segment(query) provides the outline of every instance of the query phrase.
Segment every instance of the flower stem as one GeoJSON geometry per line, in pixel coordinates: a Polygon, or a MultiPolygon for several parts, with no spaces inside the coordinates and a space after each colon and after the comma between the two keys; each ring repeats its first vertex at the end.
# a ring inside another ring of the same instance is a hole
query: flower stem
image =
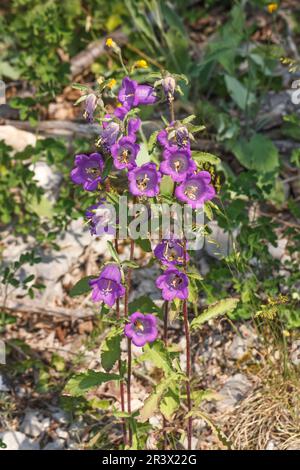
{"type": "MultiPolygon", "coordinates": [[[[127,363],[127,411],[130,415],[131,411],[131,375],[132,363],[131,344],[131,340],[129,337],[127,340],[127,352],[128,356],[127,363]]],[[[124,314],[125,318],[128,318],[128,303],[131,285],[131,281],[132,269],[128,268],[126,286],[124,304],[124,314]]],[[[130,260],[133,260],[134,254],[134,240],[130,239],[130,260]]],[[[129,435],[129,446],[132,447],[132,430],[129,423],[128,429],[129,435]]]]}
{"type": "Polygon", "coordinates": [[[174,104],[173,98],[169,99],[169,104],[170,118],[171,122],[175,121],[174,104]]]}
{"type": "MultiPolygon", "coordinates": [[[[120,381],[120,389],[121,409],[123,413],[125,410],[125,401],[124,386],[124,382],[122,378],[120,381]]],[[[122,426],[123,440],[124,448],[126,445],[127,440],[126,429],[126,425],[125,420],[126,419],[122,418],[122,426]]],[[[119,299],[117,299],[116,304],[116,312],[117,320],[121,319],[120,318],[120,304],[119,299]]],[[[122,364],[121,357],[118,361],[118,366],[119,374],[121,377],[122,371],[122,364]]],[[[115,242],[115,249],[117,253],[119,252],[118,247],[118,241],[116,237],[115,242]]]]}
{"type": "MultiPolygon", "coordinates": [[[[167,348],[168,342],[168,318],[169,302],[165,300],[164,311],[164,319],[163,338],[165,348],[167,348]]],[[[167,425],[167,421],[163,414],[163,450],[166,450],[167,444],[167,433],[166,429],[167,425]]]]}
{"type": "MultiPolygon", "coordinates": [[[[190,385],[191,375],[191,363],[190,340],[190,334],[188,316],[188,303],[186,298],[183,302],[183,312],[184,326],[186,342],[186,374],[187,378],[186,385],[187,405],[188,409],[188,413],[190,413],[192,408],[191,397],[191,389],[190,385]]],[[[187,435],[188,443],[188,450],[191,450],[192,444],[192,416],[189,416],[188,421],[187,435]]],[[[184,237],[184,270],[186,273],[186,257],[187,253],[186,246],[186,240],[184,237]]]]}

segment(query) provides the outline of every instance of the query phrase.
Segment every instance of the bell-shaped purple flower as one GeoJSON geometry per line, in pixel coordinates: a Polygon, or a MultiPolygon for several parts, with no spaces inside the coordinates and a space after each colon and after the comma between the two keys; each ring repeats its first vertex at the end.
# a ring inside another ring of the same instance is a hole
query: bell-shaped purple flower
{"type": "Polygon", "coordinates": [[[190,141],[188,129],[182,125],[174,127],[175,123],[173,122],[168,129],[164,129],[157,134],[157,140],[162,147],[167,148],[174,147],[178,147],[182,149],[190,150],[190,141]]]}
{"type": "Polygon", "coordinates": [[[161,180],[161,175],[159,171],[157,171],[155,163],[147,163],[139,167],[135,168],[128,173],[129,185],[130,192],[135,196],[140,196],[153,197],[159,193],[159,184],[161,180]]]}
{"type": "Polygon", "coordinates": [[[92,301],[97,302],[102,301],[109,306],[112,307],[117,299],[125,295],[125,289],[121,282],[121,273],[119,267],[115,264],[107,264],[102,270],[98,278],[89,281],[90,286],[93,288],[92,295],[92,301]]]}
{"type": "Polygon", "coordinates": [[[190,176],[176,188],[175,194],[178,199],[189,204],[193,208],[197,208],[202,207],[206,200],[211,200],[215,195],[215,191],[214,187],[210,184],[211,176],[209,172],[205,171],[201,171],[196,174],[190,176]]]}
{"type": "Polygon", "coordinates": [[[188,287],[188,279],[185,273],[180,271],[175,268],[168,268],[162,275],[157,278],[156,282],[156,286],[162,290],[162,295],[163,299],[168,301],[172,300],[176,298],[181,299],[187,299],[189,294],[188,287]]]}
{"type": "Polygon", "coordinates": [[[165,174],[170,175],[175,182],[181,182],[185,180],[187,176],[191,174],[197,170],[196,163],[192,160],[190,151],[186,149],[180,149],[176,147],[169,147],[164,150],[163,155],[164,159],[160,166],[160,171],[165,174]]]}
{"type": "Polygon", "coordinates": [[[122,111],[128,110],[127,112],[134,107],[141,105],[147,105],[155,103],[156,99],[155,91],[153,87],[149,85],[139,85],[136,81],[129,78],[130,77],[125,77],[122,82],[121,88],[120,88],[118,96],[119,101],[122,105],[122,111]]]}
{"type": "Polygon", "coordinates": [[[71,172],[71,178],[74,183],[78,184],[82,184],[83,188],[88,191],[93,191],[97,189],[99,184],[103,181],[101,177],[104,166],[104,161],[102,155],[98,153],[93,153],[89,155],[83,154],[76,155],[75,160],[75,168],[71,172]]]}
{"type": "Polygon", "coordinates": [[[135,137],[127,136],[128,137],[123,137],[116,143],[111,147],[111,153],[113,157],[115,169],[116,168],[120,170],[126,168],[130,170],[136,167],[136,158],[138,153],[140,149],[139,145],[135,143],[135,137]]]}
{"type": "Polygon", "coordinates": [[[106,203],[104,199],[102,201],[89,207],[85,214],[89,224],[91,235],[104,235],[106,234],[115,235],[116,231],[116,224],[114,209],[112,205],[106,203]]]}
{"type": "Polygon", "coordinates": [[[133,344],[139,347],[143,346],[147,343],[155,341],[158,335],[157,324],[157,320],[155,316],[151,314],[147,314],[145,315],[140,312],[134,312],[129,318],[130,323],[126,324],[124,331],[126,336],[131,339],[133,344]]]}
{"type": "Polygon", "coordinates": [[[132,118],[128,120],[128,135],[133,136],[136,138],[136,134],[139,130],[141,126],[141,119],[139,118],[132,118]]]}
{"type": "Polygon", "coordinates": [[[126,115],[130,110],[130,109],[124,106],[119,106],[115,108],[114,113],[115,116],[122,121],[126,115]]]}
{"type": "Polygon", "coordinates": [[[93,121],[94,112],[97,106],[97,100],[98,102],[97,96],[92,93],[88,95],[85,101],[85,105],[84,118],[91,122],[93,121]]]}
{"type": "Polygon", "coordinates": [[[120,133],[120,125],[112,120],[110,121],[105,121],[103,122],[102,127],[99,134],[99,138],[97,141],[97,145],[98,145],[108,151],[112,145],[116,142],[120,133]]]}
{"type": "MultiPolygon", "coordinates": [[[[184,252],[183,241],[170,239],[163,240],[155,247],[154,252],[155,257],[160,260],[161,263],[168,266],[179,265],[184,265],[184,252]]],[[[190,256],[186,252],[186,261],[188,261],[190,256]]]]}

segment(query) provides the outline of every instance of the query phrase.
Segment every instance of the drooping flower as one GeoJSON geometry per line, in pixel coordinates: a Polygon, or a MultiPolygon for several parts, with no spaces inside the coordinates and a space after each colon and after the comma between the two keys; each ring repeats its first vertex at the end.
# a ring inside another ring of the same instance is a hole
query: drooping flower
{"type": "Polygon", "coordinates": [[[88,95],[85,101],[85,105],[84,118],[91,122],[93,121],[94,112],[97,106],[97,100],[98,102],[97,96],[92,93],[88,95]]]}
{"type": "Polygon", "coordinates": [[[214,187],[210,184],[211,176],[209,172],[205,171],[201,171],[196,174],[191,176],[190,176],[176,188],[175,194],[178,199],[189,204],[193,208],[197,208],[202,207],[205,201],[210,200],[215,196],[215,191],[214,187]]]}
{"type": "Polygon", "coordinates": [[[168,268],[162,275],[157,278],[156,283],[157,287],[162,290],[162,296],[164,300],[172,300],[175,298],[182,299],[187,299],[189,291],[188,290],[188,279],[185,273],[180,271],[175,268],[168,268]]]}
{"type": "Polygon", "coordinates": [[[117,141],[120,131],[120,125],[112,120],[109,121],[103,121],[101,131],[100,129],[99,137],[97,141],[97,145],[104,149],[107,152],[110,148],[117,141]]]}
{"type": "Polygon", "coordinates": [[[126,115],[129,111],[131,109],[129,109],[124,106],[117,106],[114,111],[114,114],[118,119],[123,120],[126,115]]]}
{"type": "Polygon", "coordinates": [[[139,347],[143,347],[146,343],[155,341],[158,335],[157,324],[157,320],[155,316],[151,314],[143,314],[140,312],[134,312],[129,318],[130,323],[127,324],[124,329],[125,335],[132,340],[133,344],[139,347]]]}
{"type": "Polygon", "coordinates": [[[161,175],[159,171],[157,171],[155,163],[146,163],[140,167],[136,167],[128,173],[129,184],[129,188],[131,193],[136,196],[140,196],[153,197],[159,193],[159,184],[161,180],[161,175]]]}
{"type": "Polygon", "coordinates": [[[92,295],[92,301],[97,302],[102,301],[109,306],[112,307],[118,298],[124,296],[125,292],[125,288],[121,283],[121,273],[119,267],[115,264],[107,264],[102,270],[98,278],[89,281],[90,286],[93,288],[92,295]]]}
{"type": "Polygon", "coordinates": [[[139,118],[130,118],[128,121],[128,135],[136,137],[136,134],[139,130],[141,126],[141,119],[139,118]]]}
{"type": "Polygon", "coordinates": [[[138,153],[140,149],[139,145],[135,143],[135,137],[127,136],[128,137],[123,137],[116,143],[111,147],[111,153],[113,157],[114,163],[115,168],[120,169],[124,169],[126,168],[130,170],[136,167],[136,158],[138,153]]]}
{"type": "Polygon", "coordinates": [[[85,214],[87,219],[88,219],[91,235],[102,235],[106,234],[115,235],[116,231],[116,226],[115,213],[112,214],[113,206],[106,204],[105,200],[101,200],[98,204],[94,204],[88,208],[85,214]]]}
{"type": "Polygon", "coordinates": [[[98,153],[93,153],[89,155],[84,154],[80,154],[75,156],[75,167],[71,172],[71,178],[74,183],[78,184],[82,184],[83,188],[88,191],[93,191],[97,189],[99,184],[103,181],[101,177],[104,166],[104,161],[102,155],[98,153]]]}
{"type": "Polygon", "coordinates": [[[167,148],[174,147],[178,147],[181,149],[185,149],[190,150],[190,139],[188,130],[185,126],[181,125],[177,126],[175,123],[171,123],[169,128],[163,130],[159,132],[157,136],[157,140],[162,147],[167,148]]]}
{"type": "MultiPolygon", "coordinates": [[[[139,85],[136,81],[129,78],[130,77],[125,77],[122,82],[121,88],[120,88],[118,96],[119,101],[124,109],[127,109],[127,112],[134,107],[141,105],[146,105],[155,103],[156,97],[153,87],[149,85],[139,85]]],[[[115,109],[118,110],[118,108],[115,109]]]]}
{"type": "Polygon", "coordinates": [[[197,168],[196,163],[192,160],[190,151],[186,149],[179,149],[176,147],[169,147],[164,150],[163,157],[164,159],[160,166],[160,171],[165,174],[170,175],[175,182],[181,182],[185,180],[187,176],[193,173],[197,168]]]}
{"type": "Polygon", "coordinates": [[[176,82],[174,78],[170,75],[168,75],[161,82],[164,93],[168,101],[173,100],[175,90],[176,86],[176,82]]]}
{"type": "MultiPolygon", "coordinates": [[[[169,266],[176,265],[184,265],[184,250],[182,241],[178,240],[166,239],[163,240],[155,247],[154,252],[155,257],[160,260],[162,264],[169,266]]],[[[188,261],[190,256],[186,252],[186,261],[188,261]]]]}

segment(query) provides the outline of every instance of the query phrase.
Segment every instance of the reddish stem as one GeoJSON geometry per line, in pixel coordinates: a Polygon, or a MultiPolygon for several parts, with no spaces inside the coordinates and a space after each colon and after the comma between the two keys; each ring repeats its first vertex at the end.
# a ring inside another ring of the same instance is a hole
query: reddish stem
{"type": "MultiPolygon", "coordinates": [[[[165,348],[167,348],[168,342],[168,314],[169,302],[165,301],[164,315],[164,319],[163,338],[165,348]]],[[[166,429],[167,425],[167,421],[165,417],[163,415],[163,450],[166,450],[167,444],[167,433],[166,429]]]]}
{"type": "MultiPolygon", "coordinates": [[[[128,350],[127,371],[127,411],[130,415],[131,411],[131,374],[132,364],[131,343],[131,339],[128,338],[127,341],[128,350]]],[[[124,305],[124,314],[125,318],[128,318],[128,304],[129,296],[131,285],[131,279],[132,269],[128,268],[125,294],[124,305]]],[[[130,260],[133,260],[134,252],[134,240],[131,239],[130,244],[130,260]]],[[[129,424],[128,428],[129,432],[129,446],[132,447],[132,430],[129,424]]]]}
{"type": "MultiPolygon", "coordinates": [[[[120,381],[120,389],[121,409],[123,413],[125,410],[125,398],[124,383],[123,379],[121,380],[120,381]]],[[[127,440],[125,419],[123,417],[122,419],[122,426],[123,440],[124,446],[126,446],[127,440]]],[[[120,304],[119,299],[117,299],[116,304],[116,312],[117,320],[121,319],[120,318],[120,304]]],[[[122,371],[122,364],[121,357],[118,361],[118,365],[119,375],[121,375],[122,371]]],[[[119,240],[115,239],[115,249],[118,254],[118,248],[118,241],[119,240]]]]}
{"type": "MultiPolygon", "coordinates": [[[[188,316],[188,305],[187,300],[183,300],[183,313],[184,325],[186,341],[186,377],[187,375],[186,389],[187,401],[188,413],[190,413],[192,408],[191,397],[191,389],[190,385],[191,373],[191,363],[190,340],[190,334],[188,316]]],[[[188,450],[191,450],[192,446],[192,415],[188,419],[187,437],[188,441],[188,450]]],[[[186,272],[186,257],[187,253],[186,246],[186,239],[184,239],[184,272],[186,272]]]]}

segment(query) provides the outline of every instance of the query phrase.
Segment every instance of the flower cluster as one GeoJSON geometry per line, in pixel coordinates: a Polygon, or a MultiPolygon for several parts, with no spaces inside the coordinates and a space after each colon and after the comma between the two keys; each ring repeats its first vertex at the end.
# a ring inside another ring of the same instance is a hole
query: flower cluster
{"type": "MultiPolygon", "coordinates": [[[[158,196],[160,192],[160,185],[163,175],[168,175],[174,182],[174,195],[178,200],[188,204],[195,209],[202,207],[205,202],[215,197],[215,191],[211,183],[210,173],[206,171],[198,171],[196,163],[192,157],[189,127],[178,121],[171,122],[168,127],[160,131],[157,136],[157,143],[161,150],[162,157],[159,167],[153,161],[137,166],[137,157],[141,148],[137,141],[137,134],[141,125],[141,120],[135,116],[137,107],[143,105],[151,105],[158,101],[157,89],[147,84],[140,84],[127,76],[123,80],[117,95],[118,103],[112,113],[105,115],[99,128],[99,135],[96,142],[99,151],[89,154],[80,154],[75,156],[75,165],[71,172],[71,178],[75,184],[82,185],[86,191],[96,191],[102,188],[106,178],[103,173],[107,159],[111,158],[115,169],[127,171],[129,192],[134,196],[150,198],[158,196]]],[[[162,296],[167,302],[176,299],[186,300],[189,294],[188,279],[185,270],[188,256],[182,240],[172,238],[163,240],[155,247],[154,254],[165,269],[156,281],[156,285],[162,292],[162,296]]],[[[101,301],[110,307],[126,293],[122,282],[122,274],[118,264],[108,264],[102,270],[98,278],[90,280],[93,302],[101,301]]],[[[130,316],[124,331],[136,346],[141,346],[156,339],[157,333],[156,316],[136,312],[130,316]]],[[[86,215],[92,235],[113,234],[114,230],[109,223],[110,217],[109,210],[105,205],[105,198],[87,209],[86,215]]],[[[103,98],[91,93],[86,96],[85,115],[89,121],[93,121],[96,108],[103,98]]],[[[166,76],[162,81],[161,85],[168,102],[172,102],[176,84],[175,80],[170,76],[166,76]]],[[[115,80],[110,80],[105,86],[111,90],[115,85],[115,80]]],[[[109,48],[114,46],[114,42],[107,44],[109,48]]]]}

